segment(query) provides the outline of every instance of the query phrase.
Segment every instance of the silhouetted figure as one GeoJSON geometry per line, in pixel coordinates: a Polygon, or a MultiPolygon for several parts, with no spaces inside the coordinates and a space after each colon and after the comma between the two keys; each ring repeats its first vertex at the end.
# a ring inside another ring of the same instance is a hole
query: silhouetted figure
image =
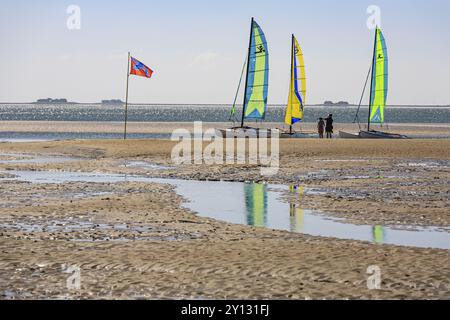
{"type": "Polygon", "coordinates": [[[329,114],[327,118],[325,119],[326,123],[325,127],[326,135],[327,139],[332,139],[333,135],[333,121],[332,114],[329,114]]]}
{"type": "Polygon", "coordinates": [[[323,118],[319,118],[318,124],[317,126],[320,140],[321,139],[325,138],[324,137],[325,125],[324,119],[323,118]]]}

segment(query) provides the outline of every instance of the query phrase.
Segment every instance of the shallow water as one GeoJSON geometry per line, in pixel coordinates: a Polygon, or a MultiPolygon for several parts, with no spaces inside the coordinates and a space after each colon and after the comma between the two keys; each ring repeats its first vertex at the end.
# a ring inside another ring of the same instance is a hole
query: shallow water
{"type": "MultiPolygon", "coordinates": [[[[0,119],[6,121],[123,121],[124,110],[122,105],[68,104],[57,105],[53,104],[46,105],[22,104],[0,104],[0,119]]],[[[129,105],[128,114],[128,121],[187,122],[197,121],[216,122],[228,122],[230,115],[231,106],[223,105],[129,105]]],[[[396,107],[388,106],[385,111],[385,116],[389,123],[450,123],[450,107],[396,107]]],[[[332,106],[305,106],[304,122],[314,122],[320,117],[326,116],[331,112],[338,123],[352,123],[356,113],[357,107],[353,106],[346,107],[332,106]]],[[[265,121],[283,123],[285,110],[285,105],[268,105],[265,121]]],[[[359,117],[361,119],[367,119],[368,107],[361,107],[359,117]]],[[[240,119],[241,108],[238,108],[237,118],[240,119]]]]}
{"type": "Polygon", "coordinates": [[[299,187],[290,187],[278,186],[272,189],[270,185],[256,184],[250,184],[231,182],[206,182],[191,181],[187,182],[178,182],[176,192],[191,201],[184,206],[204,216],[228,222],[288,231],[312,235],[373,242],[383,244],[391,244],[420,247],[430,247],[450,249],[450,234],[437,228],[419,228],[402,225],[402,229],[382,226],[356,225],[345,223],[336,218],[331,218],[324,214],[305,209],[282,199],[283,191],[288,190],[300,198],[309,191],[299,187]]]}
{"type": "MultiPolygon", "coordinates": [[[[123,139],[123,133],[97,132],[0,132],[0,142],[39,142],[46,141],[67,140],[90,139],[123,139]]],[[[128,133],[127,136],[130,139],[170,139],[171,134],[167,133],[128,133]]]]}
{"type": "Polygon", "coordinates": [[[113,224],[93,222],[89,220],[75,220],[71,219],[65,220],[52,220],[48,221],[43,219],[30,219],[26,222],[8,221],[0,223],[0,230],[15,231],[30,233],[46,232],[51,233],[60,232],[68,235],[75,232],[82,232],[77,238],[67,237],[72,241],[80,241],[84,242],[99,241],[117,241],[124,242],[128,241],[157,240],[172,241],[186,239],[192,239],[201,235],[165,234],[168,230],[167,229],[153,226],[143,225],[113,224]],[[96,234],[95,237],[88,238],[89,234],[85,232],[99,231],[107,235],[102,235],[96,234]],[[107,231],[124,231],[118,235],[113,236],[107,231]]]}
{"type": "Polygon", "coordinates": [[[416,160],[418,161],[413,161],[405,162],[398,164],[398,166],[403,167],[415,168],[434,169],[446,169],[450,168],[450,160],[438,160],[426,161],[422,161],[416,160]]]}
{"type": "MultiPolygon", "coordinates": [[[[391,244],[416,247],[450,249],[450,228],[445,229],[433,227],[421,228],[409,226],[393,227],[362,225],[355,225],[343,222],[339,219],[333,218],[321,213],[308,210],[282,199],[287,191],[300,198],[312,191],[298,186],[290,187],[275,185],[214,181],[201,181],[153,178],[142,176],[114,174],[74,172],[24,171],[8,171],[16,176],[15,180],[26,181],[34,183],[60,183],[77,181],[82,182],[113,183],[129,181],[137,182],[167,183],[176,186],[176,192],[187,200],[184,206],[202,216],[227,222],[288,231],[316,236],[358,240],[382,244],[391,244]]],[[[0,180],[11,180],[11,178],[4,178],[0,180]]]]}
{"type": "Polygon", "coordinates": [[[152,170],[164,170],[171,169],[171,167],[157,164],[146,161],[136,161],[130,160],[132,161],[125,161],[122,167],[131,168],[147,169],[152,170]]]}
{"type": "Polygon", "coordinates": [[[81,158],[70,157],[59,155],[43,155],[37,154],[15,153],[0,153],[0,164],[41,164],[62,163],[72,161],[77,161],[84,160],[81,158]],[[8,158],[5,160],[1,159],[3,158],[8,158]]]}

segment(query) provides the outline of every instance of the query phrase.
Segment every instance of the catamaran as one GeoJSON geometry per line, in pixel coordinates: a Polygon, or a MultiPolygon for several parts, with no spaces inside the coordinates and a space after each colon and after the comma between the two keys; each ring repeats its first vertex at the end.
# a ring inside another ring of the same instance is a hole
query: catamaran
{"type": "Polygon", "coordinates": [[[382,125],[385,123],[384,110],[386,105],[388,90],[388,56],[386,42],[383,34],[380,28],[377,27],[375,31],[375,37],[372,64],[368,74],[359,105],[355,118],[359,121],[358,115],[366,87],[369,76],[371,75],[371,85],[369,103],[367,130],[360,130],[359,134],[354,134],[341,131],[339,136],[342,138],[389,139],[402,139],[407,138],[406,136],[378,131],[371,129],[371,124],[378,124],[382,125]]]}
{"type": "Polygon", "coordinates": [[[299,44],[294,35],[292,35],[291,53],[290,82],[290,87],[289,91],[288,102],[285,113],[285,124],[289,126],[289,131],[281,132],[281,137],[291,137],[304,136],[304,134],[295,132],[292,127],[297,123],[299,123],[303,120],[304,106],[306,99],[306,85],[305,66],[303,53],[299,44]]]}
{"type": "MultiPolygon", "coordinates": [[[[228,137],[234,137],[245,136],[248,132],[256,133],[258,137],[260,129],[245,126],[245,120],[264,120],[266,113],[267,107],[269,68],[269,56],[268,47],[265,35],[258,23],[252,17],[251,24],[249,46],[247,58],[243,68],[237,91],[231,112],[231,116],[235,118],[236,112],[236,100],[238,95],[243,74],[246,66],[246,72],[244,96],[242,113],[240,121],[240,126],[236,126],[225,130],[216,130],[220,135],[228,137]]],[[[268,128],[267,136],[270,137],[273,131],[268,128]]]]}

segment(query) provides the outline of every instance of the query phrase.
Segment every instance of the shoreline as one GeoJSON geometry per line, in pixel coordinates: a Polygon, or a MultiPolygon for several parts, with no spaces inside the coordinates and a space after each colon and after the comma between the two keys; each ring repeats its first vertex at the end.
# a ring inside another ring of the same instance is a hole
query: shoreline
{"type": "MultiPolygon", "coordinates": [[[[0,121],[0,132],[52,132],[56,133],[61,132],[70,132],[81,133],[86,132],[101,133],[105,132],[112,133],[122,133],[124,124],[121,122],[102,122],[94,121],[90,122],[84,121],[0,121]]],[[[419,135],[444,135],[450,137],[450,123],[434,124],[404,123],[406,124],[389,124],[387,130],[395,133],[419,135]]],[[[177,129],[184,129],[193,130],[193,122],[128,122],[127,132],[132,133],[170,133],[177,129]]],[[[342,123],[334,123],[334,130],[336,138],[340,130],[345,130],[358,131],[358,124],[342,123]]],[[[213,128],[224,129],[230,127],[231,122],[202,122],[203,130],[213,128]]],[[[254,127],[263,128],[284,128],[283,123],[265,122],[254,127]]],[[[316,132],[316,123],[302,123],[299,127],[301,131],[316,132]]]]}

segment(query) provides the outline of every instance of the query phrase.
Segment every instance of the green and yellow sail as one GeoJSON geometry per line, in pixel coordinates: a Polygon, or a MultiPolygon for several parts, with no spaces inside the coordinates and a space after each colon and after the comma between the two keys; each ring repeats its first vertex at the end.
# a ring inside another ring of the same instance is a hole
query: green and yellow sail
{"type": "Polygon", "coordinates": [[[244,97],[244,119],[264,119],[266,113],[268,90],[269,64],[269,56],[267,42],[264,34],[257,22],[252,19],[251,27],[250,44],[248,56],[247,70],[246,85],[244,97]]]}
{"type": "Polygon", "coordinates": [[[372,74],[370,98],[370,104],[369,125],[371,123],[384,124],[384,110],[386,105],[388,89],[388,58],[386,42],[384,37],[380,28],[376,28],[373,62],[372,67],[372,74]]]}
{"type": "Polygon", "coordinates": [[[294,35],[292,35],[291,68],[290,87],[287,107],[285,114],[285,123],[290,126],[291,126],[298,122],[302,121],[303,117],[305,100],[306,98],[306,83],[305,66],[303,53],[297,40],[294,35]]]}

